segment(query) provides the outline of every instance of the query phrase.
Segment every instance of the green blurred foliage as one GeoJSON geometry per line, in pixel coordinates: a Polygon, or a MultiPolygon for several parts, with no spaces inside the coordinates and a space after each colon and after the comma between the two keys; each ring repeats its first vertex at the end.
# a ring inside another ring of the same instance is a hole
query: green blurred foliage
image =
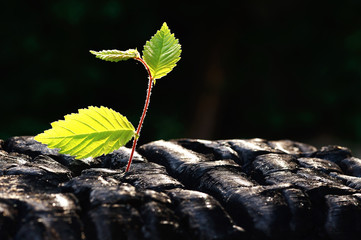
{"type": "Polygon", "coordinates": [[[353,0],[337,1],[273,1],[259,0],[235,2],[226,0],[219,2],[195,1],[191,4],[181,1],[170,4],[159,1],[129,1],[59,0],[55,1],[9,1],[2,3],[0,8],[1,32],[0,58],[2,71],[0,89],[1,110],[0,121],[0,139],[16,135],[34,135],[50,127],[49,123],[77,110],[92,105],[110,107],[124,115],[136,126],[142,110],[147,84],[147,77],[143,66],[135,62],[108,63],[96,59],[87,51],[92,50],[137,48],[141,52],[145,43],[165,20],[182,45],[182,59],[170,75],[158,81],[153,93],[149,111],[142,132],[141,143],[162,138],[196,137],[214,139],[261,137],[271,139],[288,138],[296,140],[312,139],[326,134],[357,143],[361,141],[361,2],[353,0]]]}

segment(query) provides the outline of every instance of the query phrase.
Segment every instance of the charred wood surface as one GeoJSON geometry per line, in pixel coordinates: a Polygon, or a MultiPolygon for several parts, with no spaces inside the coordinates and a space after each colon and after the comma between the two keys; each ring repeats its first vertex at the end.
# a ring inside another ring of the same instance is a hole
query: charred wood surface
{"type": "Polygon", "coordinates": [[[124,173],[130,152],[128,148],[123,147],[106,156],[77,160],[52,150],[28,137],[15,137],[0,141],[0,240],[80,240],[157,239],[301,239],[361,239],[361,159],[354,157],[349,149],[339,146],[326,146],[319,149],[309,145],[288,140],[270,141],[262,139],[239,139],[214,141],[187,139],[168,141],[156,141],[141,146],[137,149],[130,172],[124,173]]]}

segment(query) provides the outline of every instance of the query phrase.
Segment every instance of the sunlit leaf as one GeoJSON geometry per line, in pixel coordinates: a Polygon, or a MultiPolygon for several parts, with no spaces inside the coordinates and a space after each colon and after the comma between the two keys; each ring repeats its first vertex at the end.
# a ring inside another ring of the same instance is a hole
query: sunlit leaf
{"type": "Polygon", "coordinates": [[[170,31],[166,23],[164,23],[161,28],[150,40],[146,42],[143,52],[143,58],[149,67],[154,80],[158,79],[168,74],[176,65],[176,64],[180,59],[181,50],[181,46],[178,41],[170,31]]]}
{"type": "Polygon", "coordinates": [[[85,109],[79,109],[79,113],[66,115],[63,120],[60,120],[52,123],[52,128],[36,136],[35,140],[48,145],[49,148],[55,148],[60,149],[60,153],[76,156],[76,159],[81,159],[89,157],[96,157],[103,154],[107,154],[123,146],[135,136],[135,130],[132,124],[123,116],[114,110],[104,107],[95,107],[91,106],[85,109]]]}

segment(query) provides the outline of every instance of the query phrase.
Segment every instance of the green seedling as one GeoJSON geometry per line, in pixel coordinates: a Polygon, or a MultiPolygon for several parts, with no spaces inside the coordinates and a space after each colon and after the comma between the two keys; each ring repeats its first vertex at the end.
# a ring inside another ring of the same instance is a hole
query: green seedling
{"type": "Polygon", "coordinates": [[[155,84],[157,79],[164,77],[175,67],[177,62],[180,60],[181,46],[178,41],[170,31],[166,23],[164,23],[161,28],[144,46],[142,58],[136,49],[130,49],[126,51],[113,50],[89,51],[98,58],[106,61],[115,62],[124,61],[129,59],[133,59],[142,63],[147,71],[149,80],[146,100],[140,120],[137,129],[128,121],[126,117],[113,110],[106,107],[96,107],[90,106],[84,109],[79,109],[77,113],[66,115],[64,119],[51,123],[52,128],[38,135],[33,139],[47,145],[50,148],[58,148],[60,153],[72,155],[77,159],[83,159],[89,157],[95,157],[109,153],[123,146],[133,138],[132,150],[127,164],[126,171],[129,170],[140,133],[149,104],[152,88],[155,84]]]}

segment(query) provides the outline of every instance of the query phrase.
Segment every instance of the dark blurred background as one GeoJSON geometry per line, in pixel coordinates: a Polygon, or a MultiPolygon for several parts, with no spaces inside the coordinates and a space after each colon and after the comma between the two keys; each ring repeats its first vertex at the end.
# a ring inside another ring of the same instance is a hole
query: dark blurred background
{"type": "Polygon", "coordinates": [[[143,46],[165,21],[182,45],[182,59],[170,74],[157,81],[140,139],[140,144],[159,139],[186,138],[222,139],[259,137],[270,139],[292,139],[317,145],[336,144],[345,145],[357,149],[361,141],[361,1],[355,0],[333,1],[268,1],[264,0],[234,1],[174,1],[140,0],[136,1],[108,0],[18,1],[4,1],[0,9],[1,30],[0,139],[18,135],[35,135],[50,127],[50,122],[62,119],[64,115],[92,105],[110,107],[126,116],[136,127],[144,104],[147,84],[147,75],[142,65],[134,61],[112,63],[99,60],[90,54],[89,50],[138,48],[142,52],[143,46]]]}

